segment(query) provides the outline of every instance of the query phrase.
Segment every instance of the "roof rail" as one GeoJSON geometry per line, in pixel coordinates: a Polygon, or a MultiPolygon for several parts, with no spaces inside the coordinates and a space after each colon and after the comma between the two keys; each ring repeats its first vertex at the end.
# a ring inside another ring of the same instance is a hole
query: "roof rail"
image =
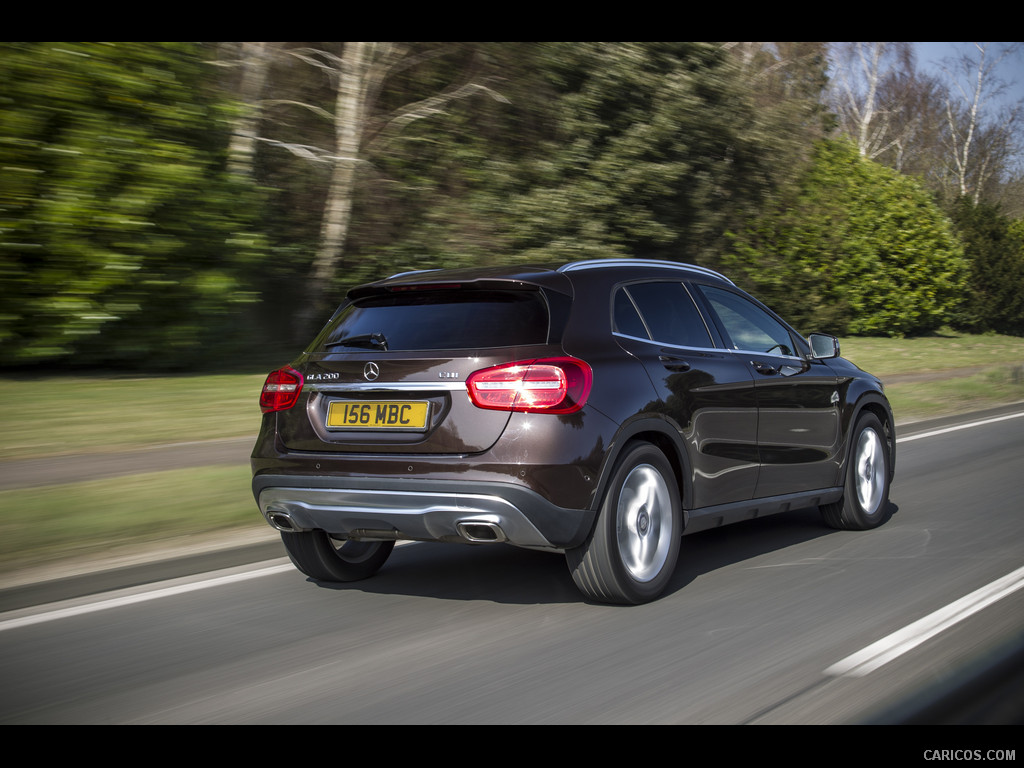
{"type": "Polygon", "coordinates": [[[389,276],[385,279],[392,279],[406,276],[411,275],[431,272],[440,271],[440,268],[429,268],[431,269],[412,270],[396,273],[389,276]]]}
{"type": "Polygon", "coordinates": [[[734,285],[732,280],[718,272],[698,265],[654,259],[624,258],[609,258],[570,262],[558,268],[558,272],[568,272],[595,268],[625,266],[646,266],[666,268],[672,268],[690,271],[718,278],[734,285]]]}

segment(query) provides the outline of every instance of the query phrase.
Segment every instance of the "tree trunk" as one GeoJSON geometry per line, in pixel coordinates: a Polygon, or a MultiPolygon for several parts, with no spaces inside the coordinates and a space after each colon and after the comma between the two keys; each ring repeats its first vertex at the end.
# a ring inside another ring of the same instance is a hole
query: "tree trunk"
{"type": "Polygon", "coordinates": [[[260,104],[269,66],[270,53],[275,43],[259,42],[243,42],[241,56],[242,73],[239,88],[239,96],[244,105],[244,112],[235,122],[229,149],[229,170],[234,175],[248,178],[252,176],[261,109],[260,104]]]}
{"type": "Polygon", "coordinates": [[[372,64],[375,43],[346,42],[340,68],[334,121],[335,133],[335,153],[332,159],[332,169],[321,227],[320,244],[310,272],[306,294],[308,300],[299,331],[307,335],[314,330],[316,324],[323,321],[331,308],[328,300],[333,282],[343,255],[350,223],[356,175],[366,116],[370,68],[372,64]]]}

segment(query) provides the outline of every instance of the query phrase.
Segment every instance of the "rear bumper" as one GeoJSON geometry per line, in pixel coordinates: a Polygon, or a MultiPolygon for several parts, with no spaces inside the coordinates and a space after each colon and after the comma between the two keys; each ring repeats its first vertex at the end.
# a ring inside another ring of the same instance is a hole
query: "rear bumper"
{"type": "Polygon", "coordinates": [[[506,542],[520,547],[562,550],[582,544],[592,527],[594,511],[566,509],[555,505],[526,487],[502,483],[469,483],[458,481],[405,479],[381,483],[380,479],[260,474],[253,479],[253,492],[260,509],[268,523],[283,533],[319,529],[346,539],[394,539],[469,543],[506,542]]]}

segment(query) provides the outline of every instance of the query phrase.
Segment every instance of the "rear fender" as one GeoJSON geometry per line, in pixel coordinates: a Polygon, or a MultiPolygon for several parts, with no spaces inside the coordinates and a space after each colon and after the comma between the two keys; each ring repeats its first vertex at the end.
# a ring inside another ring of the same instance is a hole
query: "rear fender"
{"type": "Polygon", "coordinates": [[[660,415],[646,415],[627,422],[618,430],[605,456],[591,509],[597,511],[606,492],[616,465],[626,446],[633,441],[642,441],[650,443],[659,448],[672,466],[676,477],[683,509],[692,507],[692,490],[687,480],[691,475],[691,465],[680,430],[672,420],[660,415]]]}

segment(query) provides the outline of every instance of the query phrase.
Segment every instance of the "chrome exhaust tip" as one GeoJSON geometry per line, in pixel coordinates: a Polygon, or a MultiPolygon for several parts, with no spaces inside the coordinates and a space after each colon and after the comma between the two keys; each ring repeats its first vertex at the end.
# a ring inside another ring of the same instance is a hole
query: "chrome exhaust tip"
{"type": "Polygon", "coordinates": [[[470,520],[464,520],[456,522],[456,529],[460,536],[467,541],[474,543],[491,543],[507,541],[507,537],[502,529],[496,524],[490,521],[470,520]]]}
{"type": "Polygon", "coordinates": [[[267,511],[266,518],[272,527],[283,532],[297,532],[301,530],[286,512],[274,511],[267,511]]]}

